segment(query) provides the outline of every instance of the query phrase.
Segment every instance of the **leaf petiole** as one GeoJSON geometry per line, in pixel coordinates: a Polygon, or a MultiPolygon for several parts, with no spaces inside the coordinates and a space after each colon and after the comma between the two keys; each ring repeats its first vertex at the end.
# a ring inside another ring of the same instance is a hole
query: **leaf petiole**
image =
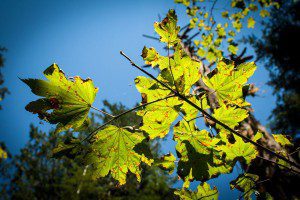
{"type": "Polygon", "coordinates": [[[108,113],[93,106],[91,106],[91,108],[102,113],[111,117],[114,118],[115,116],[108,113]]]}

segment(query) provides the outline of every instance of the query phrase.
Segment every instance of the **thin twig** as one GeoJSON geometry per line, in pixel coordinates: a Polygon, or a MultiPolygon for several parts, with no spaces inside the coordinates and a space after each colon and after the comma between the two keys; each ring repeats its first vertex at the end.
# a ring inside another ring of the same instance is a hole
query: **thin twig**
{"type": "Polygon", "coordinates": [[[189,42],[198,35],[201,33],[199,32],[196,33],[187,39],[187,42],[189,42]]]}
{"type": "Polygon", "coordinates": [[[189,120],[186,121],[189,122],[196,119],[204,117],[205,116],[201,115],[196,117],[195,117],[189,120]]]}
{"type": "Polygon", "coordinates": [[[180,32],[189,27],[190,25],[190,23],[188,23],[188,24],[182,27],[179,32],[180,32]]]}
{"type": "Polygon", "coordinates": [[[295,151],[289,154],[290,155],[294,155],[292,154],[296,153],[300,151],[300,147],[298,147],[295,151]]]}
{"type": "Polygon", "coordinates": [[[133,66],[147,75],[153,79],[167,89],[168,89],[173,92],[176,96],[183,100],[201,112],[207,117],[214,122],[218,124],[227,130],[238,136],[246,141],[267,152],[270,154],[275,156],[300,169],[300,167],[298,164],[291,161],[283,156],[279,154],[254,141],[238,132],[229,127],[229,126],[218,120],[209,114],[204,110],[181,94],[176,91],[161,81],[159,80],[151,74],[137,65],[122,51],[120,51],[120,54],[126,58],[131,64],[133,66]]]}
{"type": "Polygon", "coordinates": [[[115,116],[108,113],[93,106],[91,106],[91,108],[102,113],[111,117],[114,118],[115,116]]]}
{"type": "Polygon", "coordinates": [[[159,42],[159,38],[156,37],[143,34],[142,36],[150,39],[158,40],[159,42]]]}
{"type": "Polygon", "coordinates": [[[256,156],[259,158],[265,161],[278,165],[287,169],[294,173],[299,174],[299,171],[294,170],[292,167],[288,167],[286,166],[271,160],[265,158],[260,156],[256,156]]]}

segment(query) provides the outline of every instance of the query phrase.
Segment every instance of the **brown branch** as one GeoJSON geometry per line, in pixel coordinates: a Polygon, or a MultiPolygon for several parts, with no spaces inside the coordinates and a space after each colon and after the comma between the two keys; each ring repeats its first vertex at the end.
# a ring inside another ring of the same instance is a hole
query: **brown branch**
{"type": "Polygon", "coordinates": [[[151,74],[137,65],[122,51],[120,51],[120,54],[126,58],[131,64],[133,66],[147,75],[160,84],[167,89],[173,92],[175,96],[176,96],[183,100],[201,112],[207,117],[214,122],[218,124],[227,130],[238,136],[246,141],[263,150],[274,156],[283,160],[291,165],[296,167],[300,169],[300,166],[296,163],[293,162],[281,155],[271,150],[245,136],[229,127],[229,126],[218,120],[209,114],[204,110],[194,103],[181,94],[176,91],[161,81],[159,80],[151,74]]]}

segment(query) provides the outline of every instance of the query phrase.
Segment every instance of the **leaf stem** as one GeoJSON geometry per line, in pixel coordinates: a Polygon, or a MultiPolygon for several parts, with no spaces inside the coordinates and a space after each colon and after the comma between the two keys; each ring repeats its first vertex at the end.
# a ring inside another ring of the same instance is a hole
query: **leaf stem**
{"type": "Polygon", "coordinates": [[[111,117],[114,118],[115,116],[108,113],[93,106],[91,106],[91,108],[102,113],[111,117]]]}
{"type": "Polygon", "coordinates": [[[218,120],[209,114],[204,110],[181,94],[176,91],[161,81],[159,80],[151,74],[137,65],[122,51],[120,51],[120,54],[126,58],[131,64],[133,66],[159,83],[164,87],[168,89],[173,92],[176,96],[183,100],[201,112],[211,120],[216,123],[218,124],[227,130],[238,136],[246,141],[267,152],[270,154],[275,156],[296,167],[300,170],[300,166],[296,163],[293,162],[281,155],[275,152],[256,142],[236,131],[231,128],[222,122],[218,120]]]}
{"type": "Polygon", "coordinates": [[[171,95],[167,96],[163,98],[158,99],[154,101],[148,102],[141,105],[137,106],[115,116],[111,119],[105,123],[98,127],[93,131],[86,137],[79,143],[81,143],[85,141],[94,135],[97,131],[101,130],[101,129],[115,120],[121,117],[126,114],[138,109],[142,107],[144,107],[157,102],[168,99],[169,98],[177,96],[174,94],[171,95]]]}

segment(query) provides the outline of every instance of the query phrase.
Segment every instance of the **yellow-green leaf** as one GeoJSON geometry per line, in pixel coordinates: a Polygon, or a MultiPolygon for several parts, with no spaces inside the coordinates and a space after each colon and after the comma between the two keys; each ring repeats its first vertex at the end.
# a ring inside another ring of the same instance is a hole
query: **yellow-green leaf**
{"type": "Polygon", "coordinates": [[[176,166],[175,165],[176,158],[172,153],[168,153],[170,154],[167,154],[160,158],[160,161],[158,161],[158,165],[162,168],[170,172],[168,173],[171,174],[172,174],[176,166]]]}
{"type": "Polygon", "coordinates": [[[248,18],[248,23],[247,27],[250,28],[254,28],[256,22],[255,21],[253,17],[249,17],[251,18],[248,18]]]}
{"type": "Polygon", "coordinates": [[[119,181],[120,185],[125,184],[126,182],[126,176],[129,171],[136,175],[137,180],[140,181],[141,179],[141,162],[143,162],[150,166],[153,160],[148,158],[143,154],[138,154],[135,148],[138,144],[142,142],[145,138],[142,133],[138,132],[130,132],[124,129],[114,126],[110,125],[96,134],[93,139],[94,139],[90,147],[90,151],[88,153],[86,157],[86,164],[92,165],[93,173],[93,178],[105,177],[109,172],[113,178],[119,181]]]}
{"type": "Polygon", "coordinates": [[[273,136],[276,142],[280,144],[280,145],[284,147],[287,146],[291,146],[293,145],[288,137],[288,136],[280,134],[273,134],[273,136]]]}
{"type": "Polygon", "coordinates": [[[77,76],[73,77],[72,80],[68,79],[60,68],[54,63],[43,72],[48,81],[36,79],[22,79],[22,81],[28,85],[33,93],[44,98],[39,99],[30,103],[26,107],[27,110],[33,113],[37,113],[41,119],[45,120],[52,124],[57,124],[56,132],[64,131],[72,128],[76,130],[82,126],[87,118],[90,109],[95,99],[98,88],[95,88],[92,80],[88,79],[84,80],[77,76]]]}
{"type": "Polygon", "coordinates": [[[218,198],[218,191],[216,187],[215,186],[212,190],[208,183],[204,182],[205,183],[201,183],[197,188],[197,191],[193,192],[194,191],[186,190],[184,189],[175,191],[175,194],[179,196],[181,198],[179,199],[188,200],[200,200],[198,199],[205,200],[217,200],[218,198]]]}
{"type": "MultiPolygon", "coordinates": [[[[214,110],[214,112],[213,117],[214,117],[228,126],[233,129],[234,128],[242,121],[248,116],[248,114],[247,110],[235,107],[223,105],[219,108],[214,110]]],[[[216,126],[218,129],[222,129],[223,127],[217,124],[216,126]]]]}
{"type": "Polygon", "coordinates": [[[206,85],[216,93],[218,99],[220,104],[235,104],[241,106],[245,106],[243,98],[243,87],[246,83],[249,77],[251,77],[254,72],[256,68],[255,64],[253,62],[241,64],[235,68],[233,64],[227,64],[223,61],[219,61],[217,65],[218,72],[211,77],[203,77],[203,80],[206,85]]]}
{"type": "Polygon", "coordinates": [[[177,16],[174,10],[169,10],[169,11],[166,17],[162,22],[158,23],[159,22],[154,23],[154,28],[156,32],[160,35],[160,39],[161,41],[166,43],[170,46],[172,46],[179,42],[178,34],[181,27],[177,26],[177,16]]]}
{"type": "Polygon", "coordinates": [[[197,130],[196,125],[195,127],[194,121],[188,122],[181,120],[174,128],[174,139],[180,146],[180,144],[185,142],[189,142],[198,153],[205,154],[210,154],[212,149],[215,145],[215,140],[211,137],[209,132],[205,130],[197,130]]]}
{"type": "Polygon", "coordinates": [[[238,178],[230,182],[230,188],[233,189],[235,188],[243,192],[244,192],[244,194],[243,196],[245,200],[248,200],[252,199],[251,196],[255,191],[256,182],[259,180],[259,176],[255,175],[255,174],[246,173],[241,175],[238,178]]]}
{"type": "Polygon", "coordinates": [[[235,140],[233,144],[229,142],[228,142],[224,145],[218,146],[218,148],[216,149],[220,150],[226,154],[226,161],[232,162],[230,161],[236,161],[237,159],[242,160],[244,160],[247,165],[249,165],[252,160],[255,159],[258,154],[258,152],[255,147],[255,146],[248,142],[247,143],[243,141],[244,140],[237,136],[234,136],[234,140],[235,140]]]}

